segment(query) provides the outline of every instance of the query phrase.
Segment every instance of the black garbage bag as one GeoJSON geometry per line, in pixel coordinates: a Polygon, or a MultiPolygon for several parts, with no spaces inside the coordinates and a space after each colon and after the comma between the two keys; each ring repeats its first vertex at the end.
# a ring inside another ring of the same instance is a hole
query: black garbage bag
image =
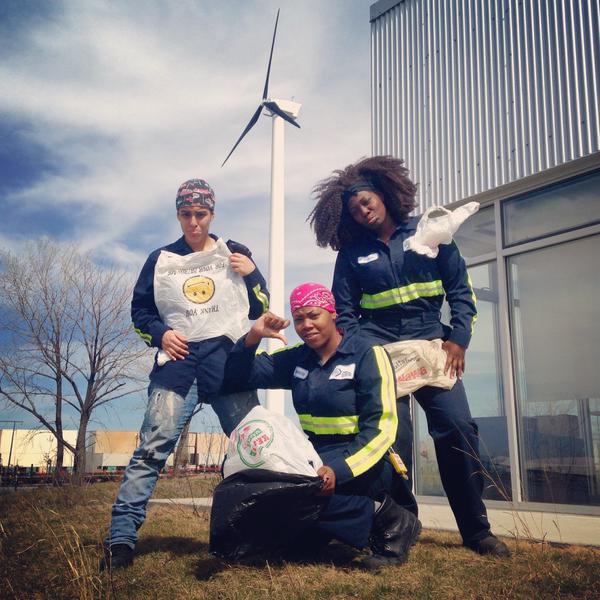
{"type": "Polygon", "coordinates": [[[317,495],[323,483],[321,478],[303,475],[283,473],[260,469],[248,469],[229,476],[218,485],[214,493],[211,513],[209,550],[214,555],[229,560],[238,560],[260,553],[284,550],[317,520],[327,500],[317,495]]]}

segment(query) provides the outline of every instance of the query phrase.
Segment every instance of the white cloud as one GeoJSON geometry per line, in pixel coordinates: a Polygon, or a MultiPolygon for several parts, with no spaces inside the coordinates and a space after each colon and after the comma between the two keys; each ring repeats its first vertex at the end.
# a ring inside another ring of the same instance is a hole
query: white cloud
{"type": "MultiPolygon", "coordinates": [[[[174,193],[180,181],[193,176],[205,177],[216,189],[219,200],[216,230],[250,245],[259,260],[267,261],[270,150],[270,120],[264,116],[223,169],[219,166],[260,101],[276,9],[282,6],[270,84],[271,96],[292,97],[303,103],[300,121],[303,129],[286,128],[287,253],[286,264],[293,273],[316,269],[315,279],[328,279],[332,254],[317,248],[305,219],[312,206],[310,190],[317,180],[370,151],[368,0],[277,2],[269,0],[245,2],[70,2],[57,4],[57,13],[20,29],[17,50],[5,53],[0,70],[0,111],[12,120],[27,124],[27,141],[43,147],[58,168],[38,179],[31,164],[32,183],[5,198],[34,205],[42,196],[49,205],[86,204],[91,210],[74,227],[75,242],[129,268],[143,261],[142,245],[148,251],[179,236],[173,208],[174,193]]],[[[3,242],[11,246],[14,237],[5,232],[3,242]]]]}

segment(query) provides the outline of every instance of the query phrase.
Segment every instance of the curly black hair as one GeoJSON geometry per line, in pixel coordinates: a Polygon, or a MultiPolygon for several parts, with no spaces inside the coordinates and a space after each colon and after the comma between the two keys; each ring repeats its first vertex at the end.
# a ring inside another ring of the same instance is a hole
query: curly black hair
{"type": "Polygon", "coordinates": [[[329,246],[334,250],[338,250],[343,246],[351,244],[363,235],[363,228],[355,222],[348,212],[346,204],[343,200],[344,192],[351,186],[365,180],[370,181],[377,192],[382,198],[388,212],[394,221],[399,224],[406,221],[411,211],[415,208],[417,187],[409,178],[407,168],[403,166],[404,161],[390,156],[376,156],[362,159],[340,170],[335,170],[331,176],[317,183],[311,192],[318,202],[307,218],[316,235],[317,245],[321,247],[329,246]]]}

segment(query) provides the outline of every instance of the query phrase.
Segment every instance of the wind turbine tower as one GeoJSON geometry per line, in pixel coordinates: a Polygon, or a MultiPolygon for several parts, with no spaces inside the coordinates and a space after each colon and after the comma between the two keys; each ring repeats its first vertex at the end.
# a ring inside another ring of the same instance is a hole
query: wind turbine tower
{"type": "MultiPolygon", "coordinates": [[[[284,230],[285,226],[284,201],[285,194],[284,185],[285,150],[284,143],[284,120],[296,127],[300,127],[296,120],[302,105],[291,100],[273,99],[268,97],[269,78],[279,15],[278,9],[272,42],[266,78],[261,102],[232,149],[222,164],[224,165],[245,136],[256,123],[265,108],[272,119],[271,176],[270,219],[269,274],[270,308],[273,312],[281,316],[285,315],[284,284],[284,230]]],[[[282,414],[284,410],[284,390],[266,390],[266,408],[282,414]]],[[[273,339],[268,339],[267,346],[269,353],[277,348],[278,342],[273,339]]]]}

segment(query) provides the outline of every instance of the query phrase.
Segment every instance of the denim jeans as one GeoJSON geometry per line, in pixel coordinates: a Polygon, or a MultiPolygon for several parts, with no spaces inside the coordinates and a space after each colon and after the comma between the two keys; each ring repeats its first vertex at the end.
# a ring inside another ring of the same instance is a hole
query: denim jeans
{"type": "MultiPolygon", "coordinates": [[[[155,385],[150,386],[148,403],[143,423],[140,432],[140,441],[127,467],[115,502],[112,509],[112,517],[109,535],[104,542],[108,545],[124,544],[134,547],[137,540],[137,531],[145,520],[147,503],[151,496],[160,472],[176,444],[185,425],[191,417],[198,402],[198,394],[195,383],[185,397],[174,392],[155,385]]],[[[229,435],[234,428],[258,402],[256,391],[224,395],[214,398],[211,403],[219,419],[224,432],[229,435]]]]}

